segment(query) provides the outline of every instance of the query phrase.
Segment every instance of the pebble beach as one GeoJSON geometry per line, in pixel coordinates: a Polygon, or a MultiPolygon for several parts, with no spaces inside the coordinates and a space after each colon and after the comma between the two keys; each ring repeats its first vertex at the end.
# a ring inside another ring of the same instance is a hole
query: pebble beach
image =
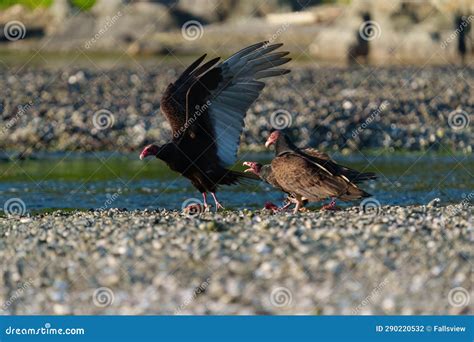
{"type": "Polygon", "coordinates": [[[207,212],[196,215],[175,211],[130,211],[115,209],[104,211],[72,212],[59,211],[24,217],[0,218],[0,294],[0,314],[357,314],[472,314],[472,306],[469,302],[472,274],[472,244],[473,230],[472,207],[460,204],[439,207],[435,205],[402,207],[394,206],[363,208],[357,206],[338,211],[309,211],[296,215],[284,213],[274,215],[264,211],[227,211],[220,213],[207,212]]]}
{"type": "MultiPolygon", "coordinates": [[[[420,70],[415,67],[327,67],[290,62],[291,73],[282,77],[269,80],[261,96],[248,112],[241,147],[248,150],[263,150],[263,144],[271,128],[287,128],[301,145],[310,145],[331,153],[336,152],[349,153],[367,149],[382,149],[388,151],[454,151],[462,153],[472,153],[473,139],[471,117],[474,107],[471,85],[474,81],[474,69],[453,66],[449,67],[426,66],[420,70]]],[[[3,90],[0,112],[3,123],[0,133],[0,150],[20,152],[24,158],[38,151],[112,151],[138,153],[144,145],[154,142],[163,143],[171,138],[169,126],[159,110],[162,91],[184,70],[182,65],[165,63],[157,59],[155,62],[131,67],[111,67],[107,69],[59,67],[39,68],[9,68],[0,72],[0,86],[3,90]]]]}

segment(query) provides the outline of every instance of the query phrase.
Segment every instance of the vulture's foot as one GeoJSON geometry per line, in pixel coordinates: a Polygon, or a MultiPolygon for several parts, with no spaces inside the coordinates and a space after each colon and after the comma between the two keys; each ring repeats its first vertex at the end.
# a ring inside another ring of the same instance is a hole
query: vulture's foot
{"type": "Polygon", "coordinates": [[[265,202],[264,207],[264,209],[270,210],[274,213],[278,212],[279,211],[279,207],[273,203],[271,202],[265,202]]]}
{"type": "Polygon", "coordinates": [[[283,212],[281,211],[286,211],[290,205],[291,206],[293,204],[294,204],[298,203],[291,200],[288,201],[288,202],[284,204],[281,208],[278,209],[278,211],[283,212]]]}
{"type": "Polygon", "coordinates": [[[211,192],[211,194],[215,202],[216,208],[216,212],[220,209],[225,210],[225,208],[221,205],[217,199],[217,198],[214,192],[211,192]]]}
{"type": "Polygon", "coordinates": [[[288,201],[281,207],[279,207],[275,204],[271,202],[266,202],[264,206],[264,209],[270,210],[275,214],[281,212],[285,212],[291,204],[294,204],[290,201],[288,201]]]}
{"type": "Polygon", "coordinates": [[[329,204],[323,206],[322,209],[325,210],[331,210],[329,211],[339,210],[339,209],[336,204],[336,200],[333,198],[329,204]]]}

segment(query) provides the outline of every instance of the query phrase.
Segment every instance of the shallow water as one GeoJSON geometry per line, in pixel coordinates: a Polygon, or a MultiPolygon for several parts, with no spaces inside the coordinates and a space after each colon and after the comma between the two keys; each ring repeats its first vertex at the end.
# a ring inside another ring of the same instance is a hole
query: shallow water
{"type": "MultiPolygon", "coordinates": [[[[180,209],[184,201],[191,198],[201,199],[201,195],[194,189],[188,180],[172,172],[161,162],[155,159],[139,160],[136,155],[126,155],[114,153],[40,154],[34,160],[0,162],[0,204],[4,204],[9,198],[21,198],[29,212],[34,212],[55,209],[81,209],[102,208],[153,209],[159,208],[180,209]]],[[[360,170],[373,171],[380,175],[378,180],[372,181],[364,186],[381,204],[399,205],[426,204],[436,197],[440,198],[442,203],[460,203],[474,188],[474,157],[470,155],[452,155],[446,156],[417,154],[396,156],[358,155],[347,157],[335,156],[336,161],[360,170]]],[[[229,209],[249,208],[254,209],[261,208],[266,200],[280,203],[285,196],[263,183],[255,183],[221,188],[218,193],[220,201],[229,209]]],[[[271,155],[257,154],[247,154],[240,160],[268,160],[271,155]]],[[[341,203],[341,205],[357,205],[357,203],[341,203]]],[[[237,165],[235,169],[243,169],[237,165]]],[[[312,206],[319,207],[320,203],[312,206]]]]}

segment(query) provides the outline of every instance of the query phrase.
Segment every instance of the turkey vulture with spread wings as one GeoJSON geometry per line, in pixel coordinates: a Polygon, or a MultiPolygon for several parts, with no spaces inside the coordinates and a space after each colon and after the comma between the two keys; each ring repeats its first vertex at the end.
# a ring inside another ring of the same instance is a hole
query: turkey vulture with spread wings
{"type": "Polygon", "coordinates": [[[206,54],[200,57],[188,67],[174,83],[169,84],[163,95],[160,107],[171,126],[173,137],[171,141],[161,146],[153,144],[146,146],[140,154],[140,159],[150,156],[155,156],[163,161],[173,170],[188,178],[197,189],[202,193],[205,207],[207,207],[206,194],[210,192],[216,204],[216,210],[222,207],[215,195],[218,186],[235,184],[242,178],[258,178],[253,175],[230,170],[226,167],[235,164],[246,112],[257,98],[266,84],[261,79],[286,74],[290,70],[277,68],[289,61],[288,52],[274,52],[283,44],[268,44],[268,42],[261,42],[243,49],[222,62],[215,58],[203,64],[206,54]]]}

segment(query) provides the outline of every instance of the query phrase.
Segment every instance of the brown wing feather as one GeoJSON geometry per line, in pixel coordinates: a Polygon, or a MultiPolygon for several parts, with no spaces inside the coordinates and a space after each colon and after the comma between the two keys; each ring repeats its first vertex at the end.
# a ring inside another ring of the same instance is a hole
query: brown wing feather
{"type": "Polygon", "coordinates": [[[329,155],[314,148],[309,147],[301,150],[308,155],[322,160],[326,160],[336,164],[338,167],[339,174],[346,177],[349,181],[358,184],[368,180],[377,178],[376,174],[372,172],[360,172],[354,169],[338,164],[329,155]]]}
{"type": "Polygon", "coordinates": [[[269,184],[278,189],[282,191],[284,191],[277,181],[273,172],[270,164],[265,164],[267,165],[263,165],[261,169],[259,174],[260,178],[269,184]]]}
{"type": "Polygon", "coordinates": [[[160,105],[161,110],[170,124],[174,137],[179,137],[183,132],[186,127],[187,120],[186,113],[186,102],[188,91],[200,76],[211,68],[217,63],[220,58],[215,58],[202,65],[200,65],[207,55],[204,54],[187,67],[174,83],[169,84],[164,93],[161,100],[160,105]]]}
{"type": "Polygon", "coordinates": [[[320,151],[314,148],[310,147],[303,149],[303,152],[311,156],[324,160],[328,160],[333,161],[328,154],[320,151]]]}
{"type": "Polygon", "coordinates": [[[315,165],[310,161],[296,154],[288,153],[274,159],[271,164],[273,173],[279,185],[286,191],[294,195],[302,196],[311,201],[318,201],[330,197],[336,197],[342,200],[350,200],[368,196],[368,194],[343,178],[339,176],[332,176],[315,165]]]}

